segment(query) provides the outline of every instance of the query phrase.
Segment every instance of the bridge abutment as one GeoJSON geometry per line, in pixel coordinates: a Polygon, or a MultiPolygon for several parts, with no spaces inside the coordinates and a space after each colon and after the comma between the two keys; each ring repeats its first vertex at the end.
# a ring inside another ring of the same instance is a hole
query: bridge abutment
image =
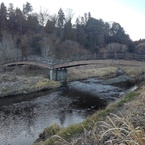
{"type": "Polygon", "coordinates": [[[65,81],[67,78],[67,69],[65,68],[58,68],[54,69],[56,68],[51,68],[50,71],[50,80],[61,81],[65,81]]]}

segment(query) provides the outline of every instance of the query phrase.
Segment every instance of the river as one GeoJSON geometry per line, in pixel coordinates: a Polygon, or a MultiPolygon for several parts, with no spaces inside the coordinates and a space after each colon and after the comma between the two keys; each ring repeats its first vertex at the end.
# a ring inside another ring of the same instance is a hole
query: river
{"type": "Polygon", "coordinates": [[[93,78],[81,81],[76,81],[68,83],[67,86],[59,88],[57,90],[41,92],[29,95],[0,98],[0,145],[29,145],[35,141],[38,137],[40,133],[44,130],[44,128],[53,124],[56,123],[64,127],[70,126],[72,124],[78,123],[84,120],[87,116],[92,114],[94,110],[102,108],[106,106],[108,102],[115,100],[121,96],[124,92],[126,88],[122,88],[103,83],[104,81],[93,78]]]}

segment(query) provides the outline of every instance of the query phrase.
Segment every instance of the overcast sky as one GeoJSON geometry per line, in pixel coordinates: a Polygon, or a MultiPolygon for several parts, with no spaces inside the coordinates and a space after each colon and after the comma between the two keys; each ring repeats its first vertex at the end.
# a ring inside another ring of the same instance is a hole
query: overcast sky
{"type": "Polygon", "coordinates": [[[92,17],[99,19],[101,18],[105,21],[108,22],[112,21],[117,22],[123,27],[127,34],[129,34],[131,39],[133,40],[137,40],[145,38],[145,0],[37,0],[39,1],[33,0],[1,0],[8,6],[9,3],[13,3],[14,7],[18,7],[22,9],[23,3],[24,5],[27,1],[28,2],[33,6],[33,11],[35,12],[39,12],[40,8],[44,9],[48,9],[51,15],[52,14],[57,13],[60,7],[65,11],[68,8],[72,9],[74,13],[74,17],[82,16],[85,12],[91,12],[92,17]]]}

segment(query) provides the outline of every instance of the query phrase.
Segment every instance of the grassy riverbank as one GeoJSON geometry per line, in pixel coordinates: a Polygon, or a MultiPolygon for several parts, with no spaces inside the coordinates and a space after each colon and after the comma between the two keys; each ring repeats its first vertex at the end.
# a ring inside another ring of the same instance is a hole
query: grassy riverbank
{"type": "Polygon", "coordinates": [[[14,69],[6,71],[4,71],[0,72],[0,97],[11,96],[13,95],[28,94],[35,92],[36,92],[48,89],[53,89],[59,87],[61,84],[59,82],[53,81],[48,79],[48,74],[47,76],[43,74],[44,73],[39,71],[41,70],[37,69],[33,70],[29,69],[24,69],[20,68],[19,71],[19,72],[14,69]]]}
{"type": "MultiPolygon", "coordinates": [[[[144,115],[145,111],[144,105],[145,103],[145,86],[142,81],[142,87],[135,91],[127,94],[123,97],[115,102],[112,103],[107,106],[106,109],[98,111],[91,116],[87,118],[81,123],[74,125],[69,126],[71,127],[65,128],[61,128],[56,125],[46,128],[44,132],[40,136],[39,142],[32,145],[51,145],[55,144],[60,145],[85,145],[83,144],[90,145],[112,145],[117,144],[115,145],[125,144],[132,145],[136,144],[143,145],[145,144],[145,135],[144,131],[145,127],[144,123],[145,119],[144,115]]],[[[69,70],[70,80],[82,79],[90,77],[98,77],[102,78],[111,77],[115,76],[118,68],[116,67],[96,68],[88,66],[88,68],[80,67],[78,72],[78,68],[72,69],[69,70]]],[[[125,74],[135,78],[141,76],[143,77],[144,72],[144,68],[126,67],[121,67],[121,69],[125,74]]]]}
{"type": "MultiPolygon", "coordinates": [[[[51,89],[59,87],[61,84],[58,82],[49,80],[49,70],[43,70],[39,68],[34,68],[23,66],[18,68],[19,67],[10,68],[12,69],[6,71],[0,72],[0,97],[15,95],[23,94],[27,94],[39,91],[46,89],[51,89]]],[[[116,73],[118,69],[118,67],[107,67],[95,65],[90,65],[88,66],[80,66],[68,69],[68,81],[79,80],[88,78],[93,77],[97,77],[102,79],[105,78],[111,78],[116,76],[116,73]]],[[[126,74],[133,77],[137,77],[139,75],[144,73],[145,71],[145,69],[143,68],[131,67],[121,67],[121,70],[126,74]]]]}
{"type": "Polygon", "coordinates": [[[116,74],[117,70],[121,69],[123,73],[129,76],[134,77],[139,77],[137,76],[141,75],[145,73],[145,68],[141,67],[133,67],[123,66],[119,67],[119,68],[114,66],[110,67],[105,66],[99,65],[101,66],[97,65],[90,65],[88,66],[80,66],[73,68],[69,68],[68,73],[68,81],[78,80],[82,79],[86,79],[92,77],[97,77],[102,79],[105,78],[111,78],[116,76],[116,74]]]}

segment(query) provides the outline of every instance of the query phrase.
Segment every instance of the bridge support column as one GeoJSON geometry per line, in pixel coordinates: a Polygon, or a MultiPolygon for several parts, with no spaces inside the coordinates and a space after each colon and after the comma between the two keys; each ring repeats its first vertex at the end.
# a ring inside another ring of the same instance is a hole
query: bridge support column
{"type": "Polygon", "coordinates": [[[65,81],[67,78],[67,69],[65,68],[56,68],[58,69],[51,68],[50,71],[50,80],[61,81],[65,81]]]}

